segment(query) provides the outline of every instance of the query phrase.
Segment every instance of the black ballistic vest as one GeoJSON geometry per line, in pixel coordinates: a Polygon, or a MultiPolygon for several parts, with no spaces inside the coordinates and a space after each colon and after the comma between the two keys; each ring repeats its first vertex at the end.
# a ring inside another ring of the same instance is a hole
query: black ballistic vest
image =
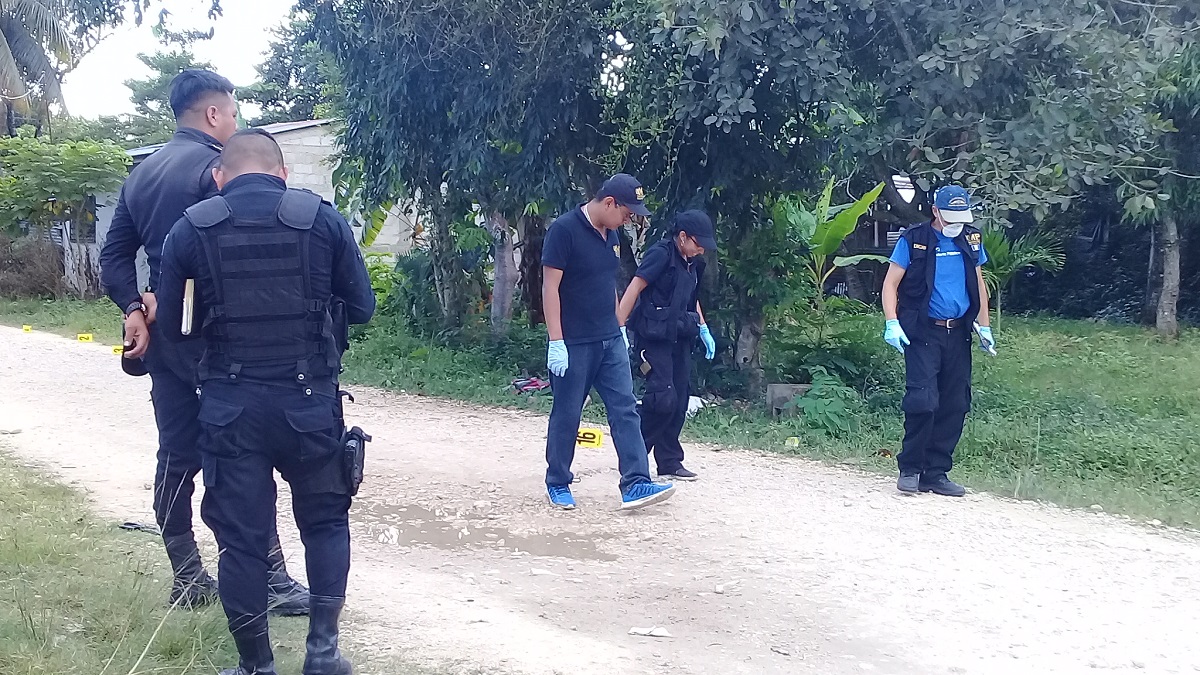
{"type": "MultiPolygon", "coordinates": [[[[898,290],[898,316],[906,333],[910,335],[923,333],[929,326],[929,307],[935,284],[937,259],[936,252],[938,241],[937,231],[928,223],[908,228],[902,236],[909,244],[910,261],[898,290]]],[[[980,256],[981,234],[978,229],[967,226],[954,241],[962,253],[960,258],[965,268],[966,287],[970,304],[963,320],[973,321],[980,309],[980,297],[976,270],[980,256]]]]}
{"type": "Polygon", "coordinates": [[[275,217],[264,219],[235,218],[223,196],[217,196],[190,207],[184,214],[200,235],[215,293],[215,304],[207,309],[202,328],[208,348],[200,365],[200,379],[228,378],[277,379],[284,373],[301,384],[338,372],[339,356],[334,343],[330,299],[314,297],[309,274],[309,239],[322,199],[311,192],[290,189],[282,195],[275,217]]]}
{"type": "Polygon", "coordinates": [[[665,341],[690,340],[699,336],[698,317],[695,311],[697,292],[703,264],[702,258],[690,263],[684,260],[672,238],[666,238],[653,245],[667,250],[669,262],[657,281],[645,288],[631,316],[630,325],[639,341],[665,341]]]}

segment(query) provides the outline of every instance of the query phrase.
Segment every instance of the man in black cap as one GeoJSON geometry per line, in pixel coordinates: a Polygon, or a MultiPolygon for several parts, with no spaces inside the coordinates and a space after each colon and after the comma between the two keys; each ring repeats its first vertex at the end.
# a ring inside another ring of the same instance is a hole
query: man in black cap
{"type": "MultiPolygon", "coordinates": [[[[193,533],[192,502],[195,478],[202,468],[196,444],[199,434],[196,370],[204,346],[202,341],[176,344],[162,338],[154,290],[159,278],[164,239],[187,208],[217,193],[213,173],[224,144],[237,130],[237,105],[230,80],[207,70],[185,70],[171,82],[170,102],[178,127],[172,139],[133,170],[124,184],[101,254],[101,279],[110,297],[125,314],[125,372],[140,375],[148,370],[152,381],[151,397],[158,433],[157,469],[154,484],[154,510],[174,576],[169,603],[184,607],[200,606],[216,600],[216,584],[204,569],[193,533]],[[140,294],[137,283],[136,256],[143,247],[148,258],[151,290],[140,294]],[[144,361],[144,370],[130,366],[144,361]]],[[[271,607],[276,614],[299,615],[308,612],[308,591],[289,577],[274,528],[271,532],[271,607]]]]}
{"type": "Polygon", "coordinates": [[[551,505],[568,510],[576,506],[570,487],[574,479],[571,468],[583,406],[588,393],[594,386],[604,403],[619,462],[622,509],[635,509],[670,499],[675,486],[651,481],[648,458],[641,432],[629,361],[627,336],[617,320],[616,274],[620,263],[620,245],[616,230],[628,223],[634,215],[650,215],[643,202],[644,191],[638,180],[626,174],[619,174],[606,181],[593,200],[557,218],[546,233],[543,249],[543,302],[549,337],[547,362],[554,396],[547,437],[547,495],[551,505]]]}
{"type": "Polygon", "coordinates": [[[617,320],[624,326],[628,320],[634,334],[634,342],[647,378],[640,411],[642,436],[647,449],[654,453],[659,476],[689,481],[698,479],[698,475],[683,466],[684,453],[679,437],[686,417],[690,393],[691,355],[697,336],[704,342],[707,360],[713,359],[716,352],[715,342],[707,326],[697,296],[698,285],[705,266],[704,252],[716,249],[713,222],[703,211],[689,210],[677,216],[671,234],[647,250],[620,303],[617,320]]]}

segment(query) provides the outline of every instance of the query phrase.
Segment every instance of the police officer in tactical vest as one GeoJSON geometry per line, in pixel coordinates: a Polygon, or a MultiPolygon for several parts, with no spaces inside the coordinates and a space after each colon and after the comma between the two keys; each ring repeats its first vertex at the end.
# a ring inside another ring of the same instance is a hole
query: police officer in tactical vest
{"type": "Polygon", "coordinates": [[[699,476],[683,466],[684,452],[679,439],[686,417],[690,393],[691,356],[696,339],[700,338],[706,348],[706,359],[713,359],[716,352],[715,342],[707,326],[697,296],[698,286],[705,267],[704,253],[716,249],[713,222],[703,211],[691,210],[678,214],[670,235],[648,249],[622,299],[618,318],[622,326],[628,324],[634,336],[635,363],[639,361],[647,379],[640,409],[641,429],[647,450],[654,453],[659,475],[687,481],[696,480],[699,476]]]}
{"type": "Polygon", "coordinates": [[[949,479],[954,450],[961,436],[971,401],[971,359],[972,329],[977,323],[981,350],[994,355],[994,343],[989,320],[988,296],[981,268],[987,261],[979,230],[968,225],[973,222],[970,197],[964,188],[952,185],[938,189],[934,196],[931,222],[908,228],[897,242],[883,286],[883,304],[886,322],[884,340],[905,355],[907,384],[902,406],[905,414],[903,448],[898,457],[900,476],[897,488],[904,493],[929,492],[949,496],[964,496],[965,489],[949,479]]]}
{"type": "Polygon", "coordinates": [[[219,591],[240,656],[239,666],[225,675],[275,674],[266,616],[268,540],[274,518],[276,494],[272,471],[277,468],[292,488],[294,514],[304,544],[311,595],[310,621],[304,675],[350,675],[351,667],[338,650],[338,621],[344,602],[350,559],[348,511],[362,467],[349,465],[337,385],[341,354],[334,323],[334,305],[343,301],[348,323],[365,324],[374,312],[375,300],[362,256],[347,222],[315,193],[286,189],[287,172],[279,146],[269,134],[255,129],[236,133],[226,144],[214,176],[221,194],[189,208],[166,240],[160,290],[159,321],[170,339],[183,340],[185,281],[193,278],[195,329],[208,343],[199,367],[201,442],[205,494],[201,512],[221,546],[219,591]]]}
{"type": "MultiPolygon", "coordinates": [[[[163,241],[185,209],[217,193],[212,173],[224,142],[237,131],[237,108],[232,84],[224,77],[206,70],[186,70],[171,82],[170,104],[179,125],[172,139],[133,170],[122,190],[101,254],[102,281],[111,298],[125,313],[125,351],[121,362],[125,371],[134,375],[151,374],[151,396],[158,432],[157,468],[154,485],[154,509],[174,575],[170,604],[190,608],[216,600],[216,585],[203,566],[192,529],[192,498],[195,478],[201,467],[196,443],[199,433],[195,372],[204,344],[200,341],[176,345],[161,338],[154,287],[159,275],[163,241]],[[136,258],[143,247],[150,267],[150,292],[138,292],[136,258]]],[[[288,576],[276,533],[271,529],[271,605],[273,613],[295,615],[307,613],[307,590],[288,576]]]]}

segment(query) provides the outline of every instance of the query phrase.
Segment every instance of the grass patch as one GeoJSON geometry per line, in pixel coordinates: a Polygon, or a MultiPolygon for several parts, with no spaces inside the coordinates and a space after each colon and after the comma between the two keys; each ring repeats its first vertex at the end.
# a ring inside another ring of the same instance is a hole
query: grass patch
{"type": "Polygon", "coordinates": [[[89,301],[71,300],[20,300],[0,299],[0,324],[13,326],[32,325],[35,329],[69,336],[81,333],[93,333],[95,341],[114,344],[120,344],[123,324],[122,312],[108,300],[89,301]]]}
{"type": "MultiPolygon", "coordinates": [[[[1141,328],[1081,321],[1007,318],[997,330],[1001,353],[995,360],[975,353],[974,406],[956,456],[955,476],[974,488],[1022,499],[1042,499],[1068,506],[1102,505],[1105,509],[1179,525],[1200,526],[1200,386],[1200,331],[1187,330],[1178,342],[1163,341],[1141,328]]],[[[421,394],[548,412],[549,395],[516,395],[509,384],[514,377],[544,364],[544,338],[531,332],[511,341],[485,341],[485,346],[452,349],[411,335],[401,321],[385,315],[357,333],[346,359],[346,381],[421,394]]],[[[852,433],[833,435],[806,427],[802,420],[771,421],[759,406],[706,409],[687,423],[687,440],[802,455],[892,474],[902,434],[901,391],[876,392],[852,433]],[[798,449],[785,445],[789,436],[801,439],[798,449]]],[[[41,315],[71,329],[114,314],[106,303],[32,303],[41,315]]],[[[10,311],[17,305],[29,312],[29,303],[0,303],[0,322],[19,323],[10,311]]],[[[603,411],[597,402],[584,413],[588,420],[603,420],[603,411]]]]}
{"type": "MultiPolygon", "coordinates": [[[[997,331],[1002,353],[994,359],[975,354],[974,407],[957,452],[955,476],[972,487],[1015,498],[1047,500],[1067,506],[1101,505],[1107,510],[1189,526],[1200,525],[1200,387],[1200,331],[1188,330],[1178,342],[1165,342],[1143,329],[1079,321],[1007,318],[997,331]]],[[[507,354],[503,345],[455,350],[413,337],[386,316],[360,334],[346,360],[348,381],[476,402],[549,411],[549,396],[517,396],[507,384],[529,360],[528,345],[507,354]]],[[[893,474],[903,432],[899,390],[875,395],[874,409],[859,416],[853,433],[836,435],[808,428],[801,419],[771,420],[761,406],[709,408],[690,420],[684,432],[687,440],[801,455],[893,474]],[[786,446],[789,436],[801,439],[796,449],[786,446]]],[[[602,421],[603,408],[594,403],[584,417],[602,421]]]]}
{"type": "MultiPolygon", "coordinates": [[[[5,675],[158,673],[210,675],[218,669],[236,664],[236,653],[219,606],[195,612],[172,610],[164,606],[171,577],[157,538],[143,533],[128,533],[93,520],[81,495],[21,465],[0,448],[0,565],[0,672],[5,675]]],[[[275,639],[288,647],[276,650],[277,662],[284,671],[298,672],[303,658],[304,620],[271,620],[275,639]]]]}

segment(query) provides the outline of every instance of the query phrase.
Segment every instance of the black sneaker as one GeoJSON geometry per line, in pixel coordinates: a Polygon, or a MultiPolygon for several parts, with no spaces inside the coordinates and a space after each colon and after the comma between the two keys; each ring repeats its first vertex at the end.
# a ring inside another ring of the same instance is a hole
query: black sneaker
{"type": "Polygon", "coordinates": [[[681,466],[677,469],[668,473],[659,472],[659,476],[662,478],[669,478],[684,481],[698,481],[699,475],[681,466]]]}
{"type": "Polygon", "coordinates": [[[955,497],[963,497],[966,493],[966,489],[962,486],[952,481],[944,474],[939,474],[931,477],[922,476],[919,482],[919,490],[922,492],[932,492],[939,495],[955,497]]]}
{"type": "Polygon", "coordinates": [[[897,483],[897,489],[904,493],[916,493],[919,491],[920,473],[912,473],[902,472],[897,483]]]}

